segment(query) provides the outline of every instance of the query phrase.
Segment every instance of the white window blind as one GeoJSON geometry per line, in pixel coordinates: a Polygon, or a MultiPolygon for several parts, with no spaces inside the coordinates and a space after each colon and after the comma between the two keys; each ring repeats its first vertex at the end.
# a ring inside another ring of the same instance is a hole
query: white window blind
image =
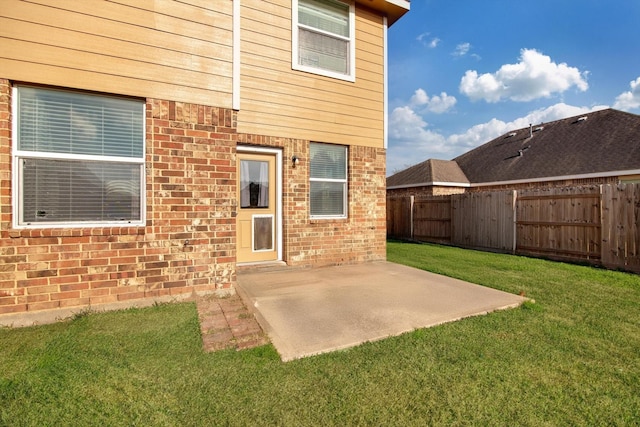
{"type": "Polygon", "coordinates": [[[317,143],[312,143],[310,147],[310,211],[311,217],[346,217],[347,195],[347,148],[343,146],[317,143]]]}
{"type": "Polygon", "coordinates": [[[140,101],[67,91],[29,87],[19,87],[17,93],[17,143],[14,153],[17,169],[17,225],[67,225],[93,223],[143,223],[144,149],[144,104],[140,101]]]}
{"type": "Polygon", "coordinates": [[[323,70],[331,74],[348,76],[352,75],[353,37],[353,24],[351,7],[347,4],[332,0],[298,0],[297,23],[297,65],[307,70],[312,69],[323,70]]]}
{"type": "Polygon", "coordinates": [[[322,34],[312,32],[304,29],[300,29],[299,38],[299,64],[331,71],[343,74],[348,74],[349,70],[349,47],[348,42],[341,40],[322,34]]]}
{"type": "Polygon", "coordinates": [[[299,0],[299,24],[315,28],[315,29],[348,38],[350,36],[349,27],[349,5],[329,0],[299,0]]]}

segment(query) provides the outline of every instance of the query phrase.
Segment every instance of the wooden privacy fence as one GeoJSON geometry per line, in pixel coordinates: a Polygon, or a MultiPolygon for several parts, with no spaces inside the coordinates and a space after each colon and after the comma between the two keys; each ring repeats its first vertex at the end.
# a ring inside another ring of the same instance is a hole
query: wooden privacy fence
{"type": "Polygon", "coordinates": [[[452,243],[459,246],[481,248],[488,248],[501,251],[513,251],[515,234],[514,227],[514,208],[515,191],[502,192],[469,193],[452,196],[452,243]]]}
{"type": "Polygon", "coordinates": [[[580,187],[564,187],[535,190],[520,190],[481,192],[419,198],[412,197],[387,198],[387,237],[456,245],[463,247],[575,261],[584,261],[608,267],[640,272],[640,184],[621,184],[580,187]]]}
{"type": "Polygon", "coordinates": [[[640,184],[632,185],[628,184],[616,186],[603,186],[602,193],[602,207],[601,211],[602,225],[601,242],[602,240],[601,257],[602,264],[610,268],[621,268],[631,271],[640,272],[640,234],[639,230],[640,216],[640,184]]]}
{"type": "Polygon", "coordinates": [[[449,198],[438,198],[436,199],[429,199],[414,201],[413,220],[413,238],[419,240],[426,240],[439,243],[447,243],[451,241],[452,217],[452,200],[449,198]]]}
{"type": "Polygon", "coordinates": [[[412,206],[413,197],[404,197],[395,199],[390,204],[388,198],[387,203],[386,215],[387,223],[387,236],[392,236],[399,239],[413,239],[413,222],[412,218],[413,204],[412,206]]]}
{"type": "Polygon", "coordinates": [[[516,209],[516,240],[515,251],[520,253],[561,258],[598,261],[601,257],[601,226],[600,212],[601,206],[599,186],[585,187],[555,188],[544,191],[519,191],[517,196],[516,209]]]}

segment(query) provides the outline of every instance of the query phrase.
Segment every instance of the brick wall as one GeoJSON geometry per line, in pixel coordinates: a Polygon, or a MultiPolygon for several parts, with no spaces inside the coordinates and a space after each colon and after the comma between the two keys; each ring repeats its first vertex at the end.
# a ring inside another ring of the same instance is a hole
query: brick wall
{"type": "Polygon", "coordinates": [[[288,265],[303,266],[322,266],[382,260],[386,259],[386,232],[385,169],[386,155],[384,149],[354,146],[349,147],[348,201],[349,205],[348,219],[325,220],[310,219],[309,208],[309,157],[310,141],[243,134],[238,134],[238,144],[252,145],[281,148],[283,152],[283,207],[284,213],[283,258],[288,265]],[[298,165],[294,168],[290,160],[294,155],[300,159],[298,165]]]}
{"type": "Polygon", "coordinates": [[[26,312],[67,307],[95,305],[145,298],[175,296],[183,294],[211,292],[231,288],[235,283],[235,201],[236,185],[235,162],[236,114],[231,110],[159,100],[147,100],[146,184],[147,222],[146,227],[127,227],[12,230],[11,205],[11,90],[8,80],[0,80],[0,314],[26,312]]]}
{"type": "Polygon", "coordinates": [[[387,197],[393,198],[414,196],[417,198],[422,197],[459,194],[467,192],[480,192],[510,190],[514,190],[546,188],[608,184],[616,184],[620,182],[622,177],[614,176],[612,177],[593,178],[537,182],[502,185],[483,186],[466,188],[460,187],[425,186],[413,187],[398,189],[391,189],[387,190],[387,197]]]}
{"type": "Polygon", "coordinates": [[[283,153],[283,259],[290,266],[321,266],[381,260],[386,259],[385,149],[349,146],[348,219],[316,220],[309,218],[309,141],[236,133],[236,112],[221,108],[153,99],[146,100],[146,227],[12,229],[11,166],[11,87],[7,80],[0,79],[0,314],[36,312],[49,309],[89,306],[161,297],[171,297],[232,289],[236,282],[236,144],[281,148],[283,153]],[[301,160],[294,169],[290,158],[295,155],[301,160]]]}
{"type": "Polygon", "coordinates": [[[591,178],[577,179],[561,180],[541,182],[524,183],[508,185],[498,185],[477,187],[473,187],[467,191],[474,192],[499,191],[506,190],[542,189],[549,188],[583,186],[606,184],[618,184],[622,177],[614,176],[609,177],[591,178]]]}
{"type": "Polygon", "coordinates": [[[415,196],[416,198],[425,197],[445,195],[458,194],[465,193],[469,189],[464,187],[428,186],[421,186],[417,187],[413,187],[397,189],[391,189],[387,190],[386,195],[391,198],[415,196]]]}

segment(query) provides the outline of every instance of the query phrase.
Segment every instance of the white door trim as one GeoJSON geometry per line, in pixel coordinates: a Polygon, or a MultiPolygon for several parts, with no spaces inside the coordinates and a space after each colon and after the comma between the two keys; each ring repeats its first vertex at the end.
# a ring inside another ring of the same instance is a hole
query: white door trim
{"type": "MultiPolygon", "coordinates": [[[[273,148],[237,145],[236,150],[238,152],[245,153],[268,154],[275,155],[276,159],[276,234],[277,256],[277,261],[282,261],[283,239],[283,217],[282,200],[283,176],[282,149],[273,148]]],[[[247,264],[245,263],[237,263],[240,264],[247,264]]]]}

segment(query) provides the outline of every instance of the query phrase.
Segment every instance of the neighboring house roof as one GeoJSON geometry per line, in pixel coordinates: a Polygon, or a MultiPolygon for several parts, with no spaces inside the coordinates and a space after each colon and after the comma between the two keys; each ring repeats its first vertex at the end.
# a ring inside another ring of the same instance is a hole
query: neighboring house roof
{"type": "MultiPolygon", "coordinates": [[[[573,117],[511,131],[451,160],[458,166],[472,186],[476,185],[515,182],[541,181],[545,180],[619,175],[640,174],[640,116],[612,109],[606,109],[573,117]]],[[[410,173],[411,169],[419,168],[437,161],[429,160],[387,178],[388,188],[394,183],[401,182],[403,187],[422,186],[426,180],[415,171],[410,173]]],[[[460,177],[455,177],[456,182],[460,182],[460,177]]]]}
{"type": "Polygon", "coordinates": [[[468,185],[469,182],[465,175],[456,162],[442,160],[430,159],[395,174],[387,178],[387,188],[401,188],[417,186],[426,186],[441,185],[448,186],[452,185],[461,186],[468,185]]]}
{"type": "Polygon", "coordinates": [[[552,122],[540,124],[510,132],[454,159],[472,183],[483,183],[581,175],[617,171],[640,170],[640,116],[611,109],[607,109],[552,122]]]}

